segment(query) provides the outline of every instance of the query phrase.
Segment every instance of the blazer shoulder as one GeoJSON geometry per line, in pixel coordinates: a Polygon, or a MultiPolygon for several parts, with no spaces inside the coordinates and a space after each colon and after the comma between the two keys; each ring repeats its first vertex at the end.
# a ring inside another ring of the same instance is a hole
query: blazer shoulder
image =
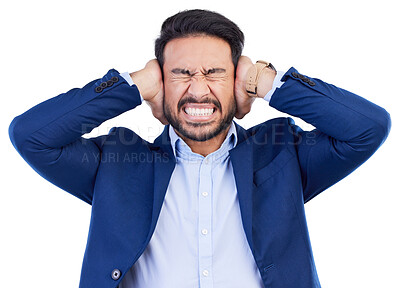
{"type": "Polygon", "coordinates": [[[284,136],[281,134],[288,133],[292,134],[294,133],[298,133],[302,131],[302,129],[296,125],[294,120],[290,117],[277,117],[279,118],[274,118],[266,121],[250,128],[247,131],[248,134],[255,137],[265,137],[265,134],[275,137],[279,135],[284,136]]]}
{"type": "Polygon", "coordinates": [[[266,121],[255,126],[248,130],[252,137],[254,161],[254,169],[255,171],[263,167],[269,163],[283,151],[289,151],[289,155],[295,155],[296,151],[295,145],[298,141],[300,132],[302,131],[295,123],[293,119],[289,117],[279,117],[266,121]]]}
{"type": "Polygon", "coordinates": [[[96,138],[96,144],[103,149],[110,149],[114,148],[119,150],[144,148],[148,148],[150,143],[142,138],[140,136],[130,129],[125,127],[114,127],[110,129],[108,134],[100,137],[96,138]]]}

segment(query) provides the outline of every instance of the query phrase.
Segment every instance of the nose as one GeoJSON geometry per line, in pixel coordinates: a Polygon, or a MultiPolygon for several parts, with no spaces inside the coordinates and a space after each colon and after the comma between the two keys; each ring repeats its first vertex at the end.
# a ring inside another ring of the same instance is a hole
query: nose
{"type": "Polygon", "coordinates": [[[204,76],[202,75],[195,75],[197,76],[192,76],[192,77],[189,88],[188,89],[188,93],[192,96],[196,98],[200,98],[209,94],[210,93],[210,89],[206,80],[204,76]]]}

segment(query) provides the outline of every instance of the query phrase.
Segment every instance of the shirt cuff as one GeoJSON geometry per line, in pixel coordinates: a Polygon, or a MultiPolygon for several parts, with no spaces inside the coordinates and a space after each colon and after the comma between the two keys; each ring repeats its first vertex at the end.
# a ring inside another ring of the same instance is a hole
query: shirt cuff
{"type": "MultiPolygon", "coordinates": [[[[120,73],[120,76],[125,79],[127,83],[131,86],[135,84],[134,83],[131,77],[130,76],[129,72],[123,72],[125,73],[120,73]]],[[[143,102],[143,98],[141,94],[140,93],[141,102],[143,102]]]]}
{"type": "Polygon", "coordinates": [[[281,86],[285,83],[281,81],[282,78],[286,72],[281,71],[277,71],[277,73],[275,77],[273,82],[272,89],[268,92],[264,98],[264,100],[269,101],[270,101],[271,98],[276,89],[281,87],[281,86]]]}

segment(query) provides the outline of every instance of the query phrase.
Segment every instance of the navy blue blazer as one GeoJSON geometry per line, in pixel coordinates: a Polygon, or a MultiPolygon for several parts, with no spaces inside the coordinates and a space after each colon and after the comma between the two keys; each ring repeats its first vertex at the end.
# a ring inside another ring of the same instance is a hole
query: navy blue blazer
{"type": "MultiPolygon", "coordinates": [[[[388,136],[391,123],[389,114],[382,108],[354,94],[314,78],[305,77],[292,68],[281,78],[285,83],[273,95],[270,101],[271,106],[281,111],[300,118],[317,128],[312,131],[302,131],[290,117],[273,119],[246,130],[235,123],[238,133],[238,144],[229,154],[233,166],[244,230],[265,287],[272,288],[303,288],[320,287],[312,252],[303,204],[350,173],[371,156],[388,136]]],[[[12,143],[21,156],[42,176],[59,187],[92,205],[92,212],[88,240],[83,262],[80,284],[81,288],[117,287],[124,275],[132,266],[146,248],[154,231],[166,191],[175,163],[166,125],[164,132],[151,144],[127,128],[112,128],[108,135],[87,139],[80,137],[106,120],[134,108],[141,103],[138,87],[129,85],[116,70],[110,70],[103,78],[94,81],[79,89],[75,89],[48,100],[32,108],[12,121],[9,132],[12,143]]]]}

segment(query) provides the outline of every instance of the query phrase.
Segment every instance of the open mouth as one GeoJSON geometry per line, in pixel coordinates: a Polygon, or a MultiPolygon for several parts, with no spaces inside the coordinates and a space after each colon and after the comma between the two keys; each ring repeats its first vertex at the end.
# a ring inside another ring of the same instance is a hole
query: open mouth
{"type": "Polygon", "coordinates": [[[186,114],[190,115],[191,116],[210,116],[214,113],[215,109],[213,108],[196,108],[186,107],[184,110],[186,114]]]}
{"type": "Polygon", "coordinates": [[[203,104],[193,103],[189,103],[183,106],[182,109],[184,112],[184,116],[189,120],[198,122],[199,121],[208,121],[212,119],[215,115],[217,110],[215,106],[212,104],[203,104]]]}

